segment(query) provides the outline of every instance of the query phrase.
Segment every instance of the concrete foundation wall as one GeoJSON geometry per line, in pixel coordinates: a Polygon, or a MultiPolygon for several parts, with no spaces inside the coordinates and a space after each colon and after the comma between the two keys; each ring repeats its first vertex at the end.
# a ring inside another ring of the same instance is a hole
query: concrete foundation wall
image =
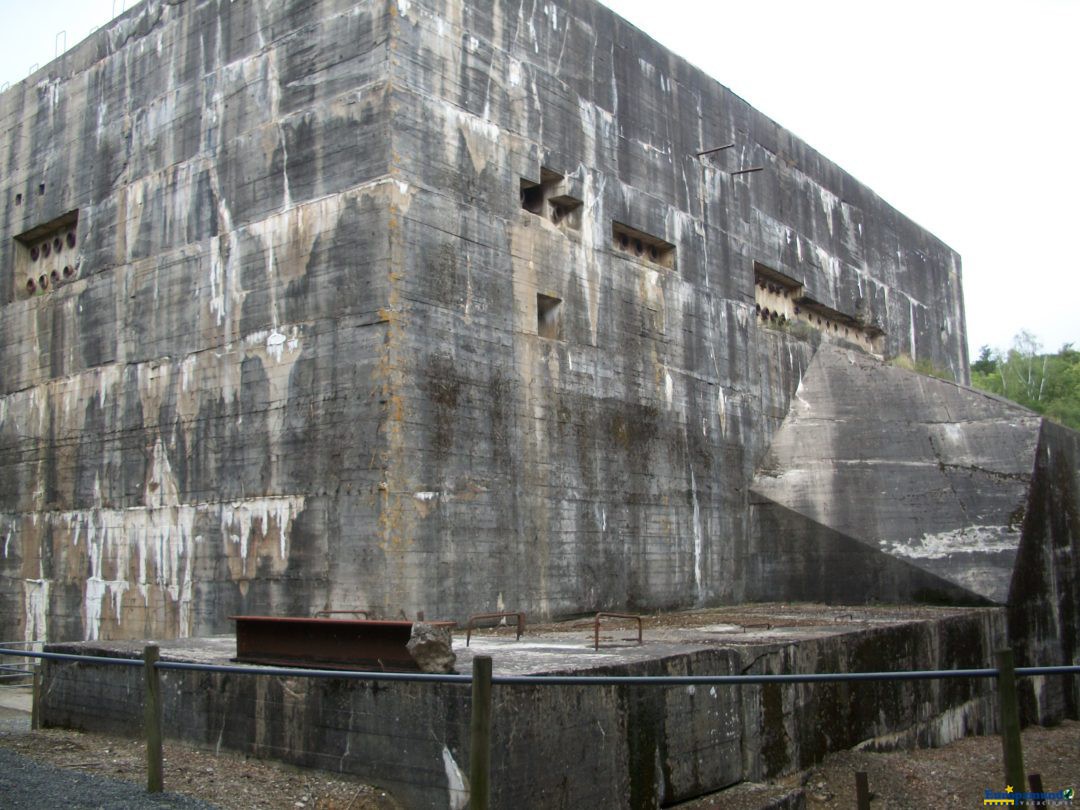
{"type": "MultiPolygon", "coordinates": [[[[941,745],[970,733],[992,733],[997,721],[992,681],[951,680],[751,687],[643,687],[495,686],[492,741],[493,808],[661,807],[746,780],[757,781],[809,768],[827,754],[863,742],[887,748],[915,743],[941,745]]],[[[274,677],[164,672],[165,729],[177,738],[360,776],[389,790],[410,808],[463,808],[469,752],[469,687],[390,683],[378,684],[274,677]]],[[[778,644],[763,642],[732,648],[711,645],[639,662],[591,669],[578,674],[661,675],[949,669],[987,666],[1004,639],[1005,612],[992,608],[778,644]]],[[[141,724],[142,669],[49,663],[44,686],[44,724],[135,733],[141,724]]],[[[222,638],[193,655],[180,644],[163,646],[163,659],[206,660],[226,654],[232,640],[222,638]]],[[[118,643],[59,645],[54,649],[82,653],[96,649],[107,655],[139,655],[138,645],[118,643]]],[[[469,653],[459,648],[459,670],[469,671],[469,653]]],[[[502,668],[502,657],[495,656],[496,675],[502,668]]]]}

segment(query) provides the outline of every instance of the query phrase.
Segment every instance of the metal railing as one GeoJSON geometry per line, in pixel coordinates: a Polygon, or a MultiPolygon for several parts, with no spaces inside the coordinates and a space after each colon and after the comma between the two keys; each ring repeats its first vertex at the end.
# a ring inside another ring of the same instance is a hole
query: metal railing
{"type": "Polygon", "coordinates": [[[486,620],[497,619],[504,620],[511,617],[516,618],[516,640],[520,640],[524,633],[526,621],[526,616],[524,612],[516,611],[511,611],[507,612],[484,613],[469,615],[466,626],[466,647],[470,645],[472,630],[478,629],[477,622],[486,620]]]}
{"type": "MultiPolygon", "coordinates": [[[[0,688],[18,686],[24,681],[35,674],[36,666],[26,654],[27,650],[22,650],[20,656],[27,660],[12,663],[0,662],[0,688]]],[[[6,651],[19,646],[27,646],[32,647],[34,651],[40,650],[44,643],[40,641],[12,641],[10,642],[0,642],[0,648],[6,651]]]]}
{"type": "MultiPolygon", "coordinates": [[[[144,728],[147,745],[147,792],[162,791],[162,713],[160,671],[182,671],[269,676],[322,678],[378,682],[412,682],[468,684],[472,687],[470,741],[470,808],[487,808],[490,780],[491,687],[502,685],[588,686],[680,686],[785,684],[997,678],[1006,780],[1012,784],[1024,784],[1016,677],[1080,674],[1080,665],[1073,665],[1014,668],[1012,650],[998,651],[996,668],[880,672],[649,676],[493,675],[491,656],[474,656],[472,674],[448,674],[331,670],[312,668],[220,665],[160,660],[158,644],[147,644],[142,658],[123,658],[0,648],[0,656],[16,656],[51,661],[144,668],[146,680],[144,728]]],[[[38,712],[38,692],[35,688],[34,717],[38,712]]]]}

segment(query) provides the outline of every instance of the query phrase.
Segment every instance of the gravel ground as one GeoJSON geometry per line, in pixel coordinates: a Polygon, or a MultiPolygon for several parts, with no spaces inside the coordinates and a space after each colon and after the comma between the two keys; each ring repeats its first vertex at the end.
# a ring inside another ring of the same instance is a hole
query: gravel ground
{"type": "MultiPolygon", "coordinates": [[[[806,782],[807,810],[855,808],[854,773],[867,771],[873,810],[912,810],[926,808],[966,808],[983,807],[984,790],[1005,790],[1001,737],[995,736],[968,737],[941,748],[885,753],[847,751],[830,756],[822,767],[809,773],[806,782]]],[[[1025,772],[1041,774],[1045,792],[1054,792],[1067,788],[1080,789],[1080,722],[1067,721],[1053,728],[1031,727],[1021,732],[1025,772]]],[[[1026,785],[1013,788],[1024,791],[1031,789],[1026,785]]],[[[1069,805],[1080,809],[1080,800],[1069,805]]]]}
{"type": "MultiPolygon", "coordinates": [[[[855,773],[864,770],[868,775],[872,810],[923,810],[927,808],[982,808],[985,789],[1004,791],[1001,737],[997,736],[967,737],[942,748],[877,753],[862,751],[843,751],[830,756],[816,768],[768,785],[746,785],[679,805],[677,810],[757,810],[779,799],[801,792],[806,810],[856,810],[855,773]]],[[[1041,773],[1045,791],[1080,790],[1080,722],[1067,721],[1053,728],[1030,727],[1021,733],[1026,773],[1041,773]]],[[[1080,809],[1080,799],[1065,806],[1080,809]]],[[[1029,790],[1026,786],[1013,786],[1020,790],[1029,790]]]]}
{"type": "MultiPolygon", "coordinates": [[[[295,810],[400,810],[401,805],[379,790],[338,775],[296,768],[224,752],[217,754],[174,743],[165,743],[165,786],[175,795],[150,798],[144,793],[144,749],[141,742],[119,737],[53,729],[29,733],[25,714],[21,720],[0,717],[0,803],[3,807],[140,808],[199,808],[295,810]]],[[[1000,736],[968,737],[943,748],[885,753],[846,751],[831,756],[817,768],[770,785],[746,785],[680,806],[680,810],[756,810],[784,795],[802,793],[807,810],[855,810],[854,773],[867,771],[873,810],[981,807],[984,789],[1003,790],[1000,736]]],[[[1080,722],[1068,721],[1054,728],[1030,728],[1022,732],[1026,771],[1041,773],[1045,790],[1080,789],[1080,722]]]]}
{"type": "Polygon", "coordinates": [[[45,764],[0,747],[0,795],[5,808],[40,808],[45,807],[90,808],[109,810],[176,808],[183,810],[204,810],[215,806],[197,799],[173,794],[149,795],[143,787],[131,782],[78,772],[45,764]]]}
{"type": "Polygon", "coordinates": [[[115,736],[56,729],[30,732],[27,714],[17,719],[0,712],[0,808],[25,808],[61,807],[80,808],[220,808],[224,810],[304,810],[401,810],[401,806],[384,792],[351,778],[316,770],[296,768],[270,761],[251,759],[232,752],[215,753],[167,740],[164,747],[164,786],[171,794],[152,797],[145,793],[145,746],[141,741],[115,736]]]}

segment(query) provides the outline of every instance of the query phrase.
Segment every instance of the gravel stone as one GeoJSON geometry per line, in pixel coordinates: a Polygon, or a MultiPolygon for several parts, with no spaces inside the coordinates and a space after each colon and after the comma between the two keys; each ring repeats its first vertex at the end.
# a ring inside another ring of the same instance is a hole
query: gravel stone
{"type": "Polygon", "coordinates": [[[97,810],[147,810],[159,808],[176,808],[180,810],[206,810],[217,807],[199,799],[169,793],[148,794],[143,787],[131,782],[65,769],[42,763],[0,747],[0,793],[5,808],[33,808],[37,810],[42,807],[93,808],[97,810]]]}
{"type": "Polygon", "coordinates": [[[168,740],[164,743],[164,786],[168,793],[151,796],[145,793],[145,746],[142,741],[125,737],[58,729],[29,731],[29,718],[26,714],[21,728],[0,730],[0,808],[107,808],[218,808],[222,810],[293,810],[299,806],[315,810],[401,810],[401,805],[385,792],[348,775],[295,767],[274,761],[254,759],[232,751],[215,752],[168,740]]]}

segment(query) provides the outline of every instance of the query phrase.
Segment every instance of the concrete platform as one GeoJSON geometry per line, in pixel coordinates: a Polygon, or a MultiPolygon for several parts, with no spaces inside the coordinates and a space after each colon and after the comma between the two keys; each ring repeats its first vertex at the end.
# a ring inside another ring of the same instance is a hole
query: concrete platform
{"type": "MultiPolygon", "coordinates": [[[[879,745],[938,744],[994,727],[992,682],[951,681],[703,687],[498,686],[493,709],[493,807],[662,807],[740,783],[762,781],[806,768],[833,751],[872,741],[879,745]]],[[[592,620],[529,628],[519,642],[511,630],[485,631],[465,647],[463,632],[455,641],[459,672],[469,672],[473,655],[492,655],[495,674],[717,674],[945,669],[991,666],[993,651],[1005,642],[1005,613],[999,608],[834,607],[776,604],[743,606],[646,618],[642,646],[631,623],[602,625],[600,650],[593,649],[592,620]]],[[[177,738],[360,776],[395,793],[411,807],[463,807],[467,797],[469,688],[446,684],[389,683],[167,671],[163,677],[167,730],[177,738]]],[[[134,732],[141,721],[142,671],[136,668],[49,664],[45,679],[43,719],[46,724],[134,732]]],[[[231,636],[159,642],[164,659],[226,664],[236,651],[231,636]]],[[[51,645],[56,650],[137,657],[144,642],[103,642],[51,645]]]]}

